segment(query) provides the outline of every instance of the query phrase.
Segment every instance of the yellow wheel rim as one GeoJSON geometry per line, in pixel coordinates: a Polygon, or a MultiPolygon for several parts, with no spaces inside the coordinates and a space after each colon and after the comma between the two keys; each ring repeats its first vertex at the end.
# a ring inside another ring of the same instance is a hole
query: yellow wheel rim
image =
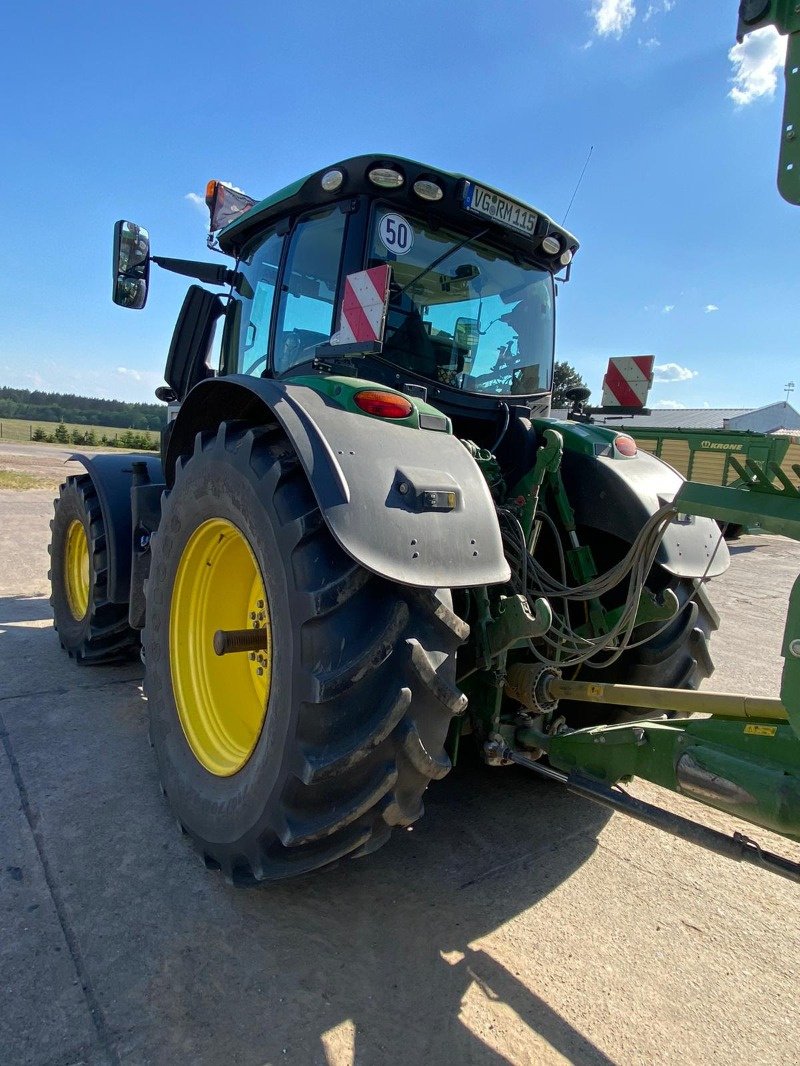
{"type": "Polygon", "coordinates": [[[69,608],[74,618],[79,621],[85,617],[88,611],[90,578],[88,541],[83,523],[76,518],[70,524],[67,530],[65,545],[64,567],[66,595],[69,608]]]}
{"type": "Polygon", "coordinates": [[[272,676],[272,636],[269,609],[262,575],[249,542],[236,526],[224,519],[211,519],[197,527],[182,552],[175,579],[170,616],[169,638],[172,681],[181,726],[194,755],[205,769],[218,776],[232,776],[244,766],[258,742],[265,718],[272,676]],[[264,629],[267,647],[254,652],[237,652],[217,656],[213,644],[216,631],[264,629]]]}

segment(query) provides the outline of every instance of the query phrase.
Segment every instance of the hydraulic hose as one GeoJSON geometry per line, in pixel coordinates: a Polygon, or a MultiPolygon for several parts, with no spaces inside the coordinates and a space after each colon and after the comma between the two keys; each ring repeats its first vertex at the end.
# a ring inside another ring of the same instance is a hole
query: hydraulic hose
{"type": "MultiPolygon", "coordinates": [[[[537,642],[530,642],[530,651],[542,664],[564,668],[586,665],[599,670],[610,666],[628,649],[646,643],[659,635],[672,623],[672,618],[643,640],[632,642],[640,598],[666,530],[678,511],[673,504],[668,504],[652,515],[642,528],[624,558],[604,573],[581,585],[571,586],[567,583],[565,557],[557,527],[544,511],[538,515],[548,523],[556,539],[561,577],[556,577],[544,568],[528,551],[521,525],[512,513],[504,509],[498,509],[502,523],[506,554],[512,567],[514,587],[532,601],[539,597],[563,602],[563,614],[554,613],[552,629],[537,642]],[[575,632],[569,620],[569,602],[588,602],[602,597],[627,579],[628,586],[622,613],[608,632],[596,637],[584,637],[575,632]]],[[[708,573],[722,539],[722,533],[701,579],[708,573]]]]}

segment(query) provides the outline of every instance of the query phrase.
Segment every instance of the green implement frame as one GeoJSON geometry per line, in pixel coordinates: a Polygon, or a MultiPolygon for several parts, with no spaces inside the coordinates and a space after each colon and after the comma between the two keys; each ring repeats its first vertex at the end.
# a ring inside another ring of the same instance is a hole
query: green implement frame
{"type": "MultiPolygon", "coordinates": [[[[765,867],[800,883],[800,864],[769,853],[739,833],[732,837],[637,800],[620,789],[619,784],[638,777],[800,842],[800,577],[791,592],[782,648],[784,663],[780,698],[723,693],[711,693],[565,680],[556,669],[516,663],[508,671],[505,693],[537,716],[517,729],[514,744],[503,751],[502,756],[560,781],[573,791],[716,851],[765,867]],[[559,726],[555,713],[560,699],[601,704],[633,706],[682,714],[702,713],[706,717],[678,717],[572,730],[559,726]],[[546,753],[546,765],[537,760],[546,753]]],[[[744,523],[756,517],[764,530],[800,540],[800,493],[793,485],[771,480],[768,471],[745,487],[736,488],[684,483],[674,502],[678,513],[718,517],[744,523]]]]}
{"type": "MultiPolygon", "coordinates": [[[[633,421],[621,428],[635,439],[640,449],[650,452],[669,464],[690,481],[711,485],[736,487],[763,480],[765,473],[772,482],[800,486],[800,435],[767,434],[745,431],[646,427],[633,421]]],[[[757,521],[757,516],[747,521],[757,521]]]]}
{"type": "Polygon", "coordinates": [[[779,191],[783,198],[792,204],[800,205],[800,117],[800,5],[794,0],[740,0],[737,40],[741,42],[746,34],[770,25],[774,26],[781,35],[788,35],[785,71],[785,96],[777,183],[779,191]]]}

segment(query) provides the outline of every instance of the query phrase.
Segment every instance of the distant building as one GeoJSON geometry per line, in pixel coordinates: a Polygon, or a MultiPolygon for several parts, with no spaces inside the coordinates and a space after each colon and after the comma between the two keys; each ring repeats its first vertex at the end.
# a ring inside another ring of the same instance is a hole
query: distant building
{"type": "MultiPolygon", "coordinates": [[[[598,413],[593,419],[599,424],[607,423],[614,426],[627,426],[631,428],[726,429],[765,433],[788,432],[800,432],[800,413],[789,403],[782,401],[755,409],[749,408],[653,408],[648,415],[609,416],[605,418],[598,413]]],[[[553,417],[566,418],[566,409],[553,409],[553,417]]]]}
{"type": "Polygon", "coordinates": [[[724,427],[736,430],[746,430],[764,433],[772,433],[780,431],[795,431],[800,430],[800,414],[788,402],[782,401],[729,418],[724,427]]]}

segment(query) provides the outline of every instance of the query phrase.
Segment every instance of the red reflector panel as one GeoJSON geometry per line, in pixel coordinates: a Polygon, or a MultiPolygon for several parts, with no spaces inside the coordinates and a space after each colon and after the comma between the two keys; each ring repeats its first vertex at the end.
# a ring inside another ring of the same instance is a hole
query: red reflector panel
{"type": "Polygon", "coordinates": [[[413,404],[404,397],[386,392],[374,390],[366,390],[355,394],[354,401],[358,407],[367,413],[382,418],[402,419],[408,417],[413,411],[413,404]]]}
{"type": "Polygon", "coordinates": [[[637,454],[637,445],[632,437],[625,435],[620,435],[615,438],[614,445],[617,451],[623,456],[632,457],[637,454]]]}

